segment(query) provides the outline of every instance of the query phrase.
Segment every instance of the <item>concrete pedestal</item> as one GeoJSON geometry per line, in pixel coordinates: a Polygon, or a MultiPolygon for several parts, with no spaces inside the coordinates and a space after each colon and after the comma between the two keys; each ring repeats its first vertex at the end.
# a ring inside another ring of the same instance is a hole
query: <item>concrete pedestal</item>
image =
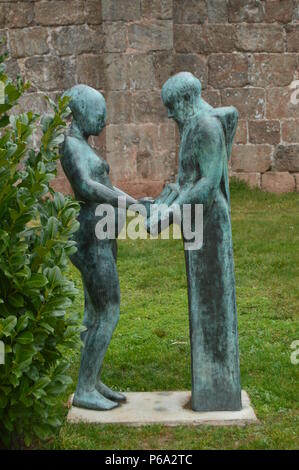
{"type": "Polygon", "coordinates": [[[133,392],[125,393],[127,398],[127,402],[110,411],[99,411],[87,410],[71,406],[67,418],[69,422],[80,422],[104,424],[116,424],[136,426],[159,424],[167,426],[196,425],[204,424],[221,426],[226,425],[237,425],[242,426],[249,423],[257,423],[258,421],[246,392],[242,390],[242,410],[238,411],[194,412],[190,407],[191,394],[187,391],[177,391],[175,392],[133,392]]]}

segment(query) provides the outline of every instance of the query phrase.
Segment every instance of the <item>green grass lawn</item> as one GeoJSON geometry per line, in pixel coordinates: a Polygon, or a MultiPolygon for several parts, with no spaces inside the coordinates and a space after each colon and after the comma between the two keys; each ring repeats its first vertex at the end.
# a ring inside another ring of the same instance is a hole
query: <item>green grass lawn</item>
{"type": "MultiPolygon", "coordinates": [[[[109,425],[68,424],[65,419],[59,434],[48,446],[61,449],[291,449],[299,448],[299,416],[298,409],[299,387],[299,365],[292,365],[290,358],[292,341],[299,340],[299,315],[298,288],[299,194],[274,195],[248,189],[245,185],[233,182],[231,186],[233,235],[236,277],[242,388],[248,392],[260,423],[243,427],[213,427],[209,426],[189,427],[176,427],[150,426],[139,428],[109,425]]],[[[177,240],[133,241],[119,241],[119,253],[118,264],[122,297],[120,321],[106,356],[103,372],[103,380],[117,389],[129,391],[172,390],[191,389],[186,280],[182,242],[177,240]]],[[[80,290],[75,308],[83,310],[83,296],[79,273],[73,267],[70,273],[80,290]]],[[[79,355],[72,358],[72,374],[75,384],[78,372],[79,355]]],[[[67,396],[63,396],[60,411],[65,417],[67,396]]]]}

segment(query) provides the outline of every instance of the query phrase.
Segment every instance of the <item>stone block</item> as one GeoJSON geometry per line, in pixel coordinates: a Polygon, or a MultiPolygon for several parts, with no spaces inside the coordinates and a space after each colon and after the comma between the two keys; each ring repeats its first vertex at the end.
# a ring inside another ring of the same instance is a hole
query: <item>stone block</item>
{"type": "Polygon", "coordinates": [[[284,31],[282,25],[265,25],[243,24],[236,27],[236,48],[241,51],[256,52],[284,52],[284,31]]]}
{"type": "Polygon", "coordinates": [[[292,144],[288,145],[282,144],[277,146],[274,153],[273,160],[273,164],[272,168],[276,171],[282,172],[286,171],[291,172],[299,172],[299,144],[292,144]]]}
{"type": "Polygon", "coordinates": [[[262,173],[270,169],[271,161],[272,147],[268,145],[250,145],[234,145],[232,150],[231,165],[232,171],[239,172],[260,172],[262,173]]]}
{"type": "Polygon", "coordinates": [[[109,124],[124,124],[132,122],[133,118],[132,105],[132,97],[131,92],[127,91],[109,91],[106,96],[107,106],[107,118],[109,124]]]}
{"type": "Polygon", "coordinates": [[[208,59],[209,71],[209,84],[215,88],[238,87],[244,86],[248,84],[248,57],[244,54],[233,53],[231,54],[211,54],[208,59]]]}
{"type": "Polygon", "coordinates": [[[263,53],[259,54],[253,54],[250,61],[249,74],[249,81],[252,85],[261,87],[276,86],[287,86],[292,82],[297,68],[297,58],[295,54],[272,54],[263,53]]]}
{"type": "Polygon", "coordinates": [[[221,24],[213,25],[209,24],[199,25],[178,24],[174,26],[174,44],[176,52],[191,53],[232,52],[235,50],[235,30],[234,26],[221,24]]]}
{"type": "Polygon", "coordinates": [[[239,119],[237,128],[236,133],[234,140],[235,144],[246,144],[247,142],[247,121],[245,120],[240,120],[239,119]]]}
{"type": "Polygon", "coordinates": [[[290,120],[286,120],[282,121],[281,125],[282,131],[282,141],[292,143],[299,143],[299,119],[292,119],[290,120]]]}
{"type": "Polygon", "coordinates": [[[51,181],[50,186],[56,191],[65,194],[73,195],[73,192],[70,184],[68,180],[65,176],[61,177],[58,177],[51,181]]]}
{"type": "Polygon", "coordinates": [[[264,8],[264,2],[257,0],[228,0],[228,11],[229,21],[233,23],[240,23],[244,22],[253,23],[258,23],[263,21],[265,13],[264,8]]]}
{"type": "Polygon", "coordinates": [[[249,138],[249,142],[257,144],[269,144],[274,145],[280,143],[280,122],[277,120],[251,120],[248,122],[249,138]]]}
{"type": "Polygon", "coordinates": [[[156,86],[160,89],[165,82],[174,72],[174,62],[173,55],[171,51],[164,51],[160,52],[154,52],[152,56],[156,86]]]}
{"type": "Polygon", "coordinates": [[[296,94],[298,100],[299,94],[297,89],[297,91],[288,87],[277,87],[273,88],[266,88],[266,111],[268,119],[295,118],[299,118],[299,104],[295,102],[292,98],[293,93],[296,94]]]}
{"type": "Polygon", "coordinates": [[[128,43],[130,48],[145,51],[171,50],[173,46],[173,32],[172,21],[164,20],[153,20],[149,21],[129,24],[128,29],[128,43]]]}
{"type": "Polygon", "coordinates": [[[273,0],[264,2],[265,16],[264,20],[267,22],[276,22],[287,23],[292,21],[293,14],[294,4],[293,0],[273,0]]]}
{"type": "Polygon", "coordinates": [[[88,24],[101,24],[102,22],[102,7],[101,0],[85,0],[84,6],[85,10],[85,22],[88,24]]]}
{"type": "Polygon", "coordinates": [[[298,52],[299,50],[299,24],[289,25],[291,24],[287,25],[286,26],[286,37],[287,51],[290,52],[298,52]]]}
{"type": "Polygon", "coordinates": [[[211,106],[216,107],[220,107],[221,105],[221,96],[219,91],[211,88],[207,88],[202,90],[202,98],[210,104],[211,106]]]}
{"type": "Polygon", "coordinates": [[[75,68],[73,62],[68,59],[61,59],[56,57],[46,56],[37,56],[28,58],[24,60],[25,69],[25,76],[37,90],[47,91],[60,90],[65,90],[76,83],[75,74],[75,68]]]}
{"type": "Polygon", "coordinates": [[[261,184],[261,188],[266,191],[276,193],[281,193],[290,192],[295,190],[295,181],[294,176],[287,172],[274,172],[270,171],[272,172],[267,172],[262,175],[261,184]]]}
{"type": "Polygon", "coordinates": [[[103,22],[103,30],[105,37],[105,52],[122,52],[126,50],[127,46],[127,25],[123,22],[118,21],[116,22],[103,22]]]}
{"type": "Polygon", "coordinates": [[[261,184],[261,177],[260,173],[253,172],[245,173],[236,172],[232,172],[230,176],[235,178],[246,183],[249,187],[256,188],[260,188],[261,184]]]}
{"type": "Polygon", "coordinates": [[[205,58],[197,54],[179,54],[174,54],[174,74],[182,71],[186,71],[190,72],[200,79],[203,89],[206,88],[208,81],[208,67],[207,62],[205,58]]]}
{"type": "Polygon", "coordinates": [[[128,56],[124,54],[118,53],[111,53],[107,54],[104,54],[103,58],[104,64],[102,68],[102,73],[103,79],[107,76],[106,85],[107,90],[126,90],[128,87],[128,66],[127,64],[128,60],[128,56]]]}
{"type": "Polygon", "coordinates": [[[158,150],[160,152],[164,152],[166,149],[169,153],[173,152],[176,153],[176,131],[177,127],[174,122],[169,120],[168,122],[163,123],[159,125],[158,135],[158,139],[157,138],[157,134],[154,135],[155,140],[158,140],[158,150]]]}
{"type": "Polygon", "coordinates": [[[140,0],[102,0],[102,17],[104,21],[135,21],[139,19],[141,15],[141,9],[140,0]]]}
{"type": "Polygon", "coordinates": [[[36,27],[25,29],[13,29],[9,31],[9,38],[10,50],[12,57],[20,58],[21,57],[26,57],[36,55],[41,55],[45,54],[49,52],[48,37],[48,32],[46,28],[36,27]]]}
{"type": "Polygon", "coordinates": [[[103,56],[94,54],[81,54],[77,59],[77,79],[78,83],[83,83],[99,90],[103,90],[106,86],[105,71],[105,65],[103,56]]]}
{"type": "Polygon", "coordinates": [[[35,22],[41,25],[47,25],[51,26],[56,25],[68,25],[81,24],[85,22],[84,7],[84,0],[50,0],[52,1],[38,2],[34,3],[35,18],[35,22]]]}
{"type": "Polygon", "coordinates": [[[149,91],[138,91],[133,94],[132,98],[132,102],[134,122],[139,123],[151,122],[155,122],[159,123],[168,119],[167,115],[167,111],[162,102],[160,90],[149,91]]]}
{"type": "Polygon", "coordinates": [[[31,26],[34,22],[34,4],[32,3],[18,2],[17,5],[12,5],[8,2],[2,3],[1,1],[0,16],[0,27],[17,28],[22,28],[31,26]]]}
{"type": "Polygon", "coordinates": [[[61,56],[70,55],[78,55],[83,53],[102,52],[104,48],[104,43],[105,37],[101,26],[76,25],[74,26],[65,26],[58,29],[52,29],[51,42],[56,54],[61,56]]]}
{"type": "Polygon", "coordinates": [[[141,0],[141,9],[142,17],[153,19],[153,18],[160,19],[172,19],[173,15],[173,0],[141,0]]]}
{"type": "Polygon", "coordinates": [[[28,112],[29,110],[33,112],[41,115],[49,111],[46,100],[45,99],[43,94],[39,93],[26,93],[20,97],[18,101],[18,104],[16,108],[17,113],[21,113],[28,112]]]}
{"type": "Polygon", "coordinates": [[[204,23],[207,18],[207,11],[206,2],[203,0],[174,0],[173,7],[174,23],[183,24],[195,24],[204,23]]]}
{"type": "Polygon", "coordinates": [[[262,119],[265,114],[265,93],[264,89],[260,88],[229,88],[221,90],[222,106],[235,106],[239,112],[240,119],[248,118],[255,119],[262,119]]]}
{"type": "Polygon", "coordinates": [[[224,23],[228,22],[228,9],[227,2],[222,0],[210,0],[207,2],[208,18],[208,22],[211,23],[224,23]]]}
{"type": "Polygon", "coordinates": [[[145,90],[149,90],[157,87],[157,83],[155,77],[153,59],[152,55],[144,54],[127,54],[128,80],[130,90],[137,90],[141,89],[145,90]]]}
{"type": "Polygon", "coordinates": [[[113,180],[133,180],[136,176],[137,172],[136,163],[136,158],[140,143],[140,139],[138,126],[134,124],[129,124],[111,125],[111,124],[106,127],[106,158],[110,166],[110,174],[113,180]]]}
{"type": "Polygon", "coordinates": [[[296,186],[295,188],[296,192],[299,192],[299,173],[295,173],[291,176],[294,176],[295,180],[295,186],[296,186]]]}

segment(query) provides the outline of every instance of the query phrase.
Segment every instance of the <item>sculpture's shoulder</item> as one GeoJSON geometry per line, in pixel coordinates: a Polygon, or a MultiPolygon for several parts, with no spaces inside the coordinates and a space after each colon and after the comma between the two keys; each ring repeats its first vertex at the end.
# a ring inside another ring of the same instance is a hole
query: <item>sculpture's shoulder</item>
{"type": "Polygon", "coordinates": [[[201,147],[207,143],[219,141],[220,138],[221,140],[222,132],[221,124],[216,116],[210,113],[206,113],[198,116],[193,120],[192,126],[190,126],[190,131],[192,140],[197,143],[201,147]]]}

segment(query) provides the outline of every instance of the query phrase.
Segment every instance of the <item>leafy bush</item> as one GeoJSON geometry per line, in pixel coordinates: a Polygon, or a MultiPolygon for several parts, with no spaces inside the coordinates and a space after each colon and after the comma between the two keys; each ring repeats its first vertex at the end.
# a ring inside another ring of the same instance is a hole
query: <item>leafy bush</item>
{"type": "Polygon", "coordinates": [[[32,438],[44,439],[53,434],[53,429],[60,424],[57,414],[57,403],[60,395],[66,388],[72,379],[66,374],[69,351],[78,345],[78,334],[80,330],[77,315],[66,311],[71,305],[76,293],[75,285],[66,278],[69,255],[76,250],[73,241],[69,240],[70,236],[78,227],[76,219],[79,205],[70,198],[53,191],[49,185],[56,173],[56,164],[59,157],[58,148],[63,139],[64,120],[68,113],[68,98],[60,99],[57,104],[47,99],[54,113],[41,119],[30,111],[16,116],[10,112],[28,86],[19,79],[15,85],[5,74],[4,57],[0,57],[0,81],[5,85],[5,103],[0,105],[0,339],[5,345],[5,364],[0,366],[0,440],[3,446],[30,445],[32,438]],[[41,146],[37,151],[30,147],[31,136],[41,127],[41,146]]]}

